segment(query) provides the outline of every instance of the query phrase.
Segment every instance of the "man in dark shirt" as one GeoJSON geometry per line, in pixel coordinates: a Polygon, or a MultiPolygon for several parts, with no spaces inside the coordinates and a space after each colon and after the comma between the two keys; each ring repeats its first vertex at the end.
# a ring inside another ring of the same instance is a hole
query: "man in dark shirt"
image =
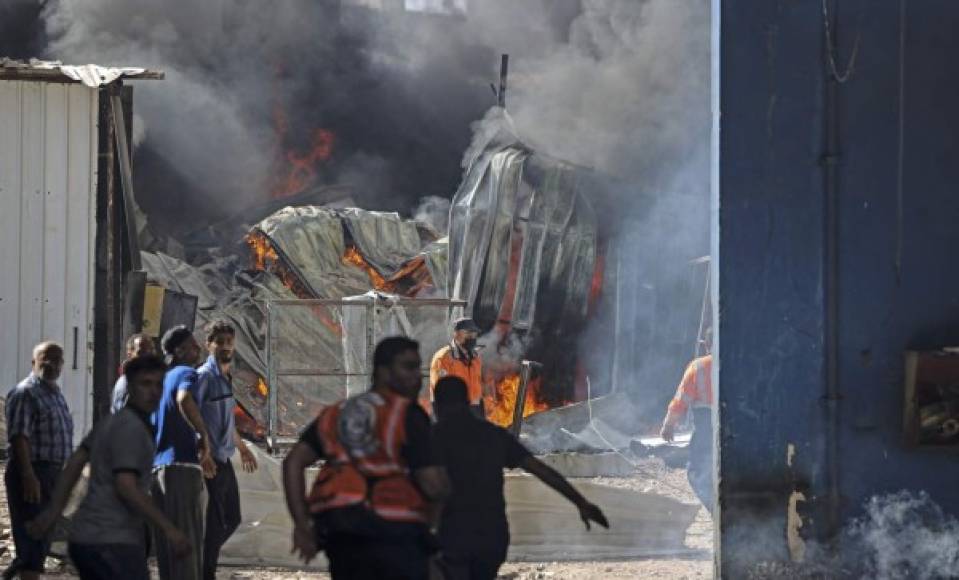
{"type": "Polygon", "coordinates": [[[182,555],[190,551],[190,541],[155,507],[149,496],[155,447],[153,428],[150,422],[150,413],[155,411],[162,393],[162,382],[166,367],[162,360],[152,355],[130,359],[124,370],[129,388],[127,402],[120,411],[102,420],[87,436],[69,460],[58,481],[48,508],[28,525],[29,533],[38,538],[45,538],[60,516],[87,463],[91,466],[86,495],[73,517],[70,529],[69,551],[82,580],[149,580],[144,529],[144,519],[164,530],[176,552],[182,555]]]}
{"type": "Polygon", "coordinates": [[[589,502],[557,472],[536,458],[506,430],[474,416],[470,410],[466,384],[457,377],[447,377],[438,381],[434,394],[434,407],[438,420],[433,432],[434,463],[446,467],[453,491],[445,503],[439,526],[439,536],[448,580],[493,580],[505,559],[509,543],[509,536],[504,493],[504,468],[522,468],[534,475],[568,499],[578,508],[580,515],[588,530],[592,521],[608,528],[608,522],[600,509],[589,502]]]}
{"type": "Polygon", "coordinates": [[[427,576],[429,501],[436,501],[446,495],[448,487],[445,472],[432,464],[429,419],[415,401],[420,389],[420,359],[417,342],[394,336],[381,342],[374,353],[373,386],[370,390],[324,410],[316,421],[306,428],[301,439],[291,450],[283,464],[284,492],[294,524],[293,547],[307,563],[324,548],[330,561],[331,576],[336,580],[425,580],[427,576]],[[309,497],[306,493],[304,470],[322,457],[326,462],[309,497]]]}

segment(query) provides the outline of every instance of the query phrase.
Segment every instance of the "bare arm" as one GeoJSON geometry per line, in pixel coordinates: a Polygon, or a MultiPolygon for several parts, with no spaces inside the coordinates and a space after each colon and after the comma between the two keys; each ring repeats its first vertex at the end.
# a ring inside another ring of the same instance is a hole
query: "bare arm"
{"type": "Polygon", "coordinates": [[[318,550],[311,523],[306,497],[305,470],[311,465],[317,462],[319,458],[315,451],[307,444],[303,442],[297,442],[283,461],[283,486],[287,507],[294,524],[292,553],[299,551],[302,559],[307,563],[314,558],[318,550]]]}
{"type": "Polygon", "coordinates": [[[155,505],[149,496],[139,489],[137,482],[138,474],[124,471],[114,474],[114,486],[118,496],[129,508],[138,513],[167,536],[173,546],[174,552],[179,555],[188,554],[191,548],[189,541],[155,505]]]}
{"type": "Polygon", "coordinates": [[[243,468],[246,472],[250,473],[255,472],[258,468],[258,464],[255,456],[249,449],[244,439],[240,435],[238,430],[234,430],[233,437],[235,446],[239,451],[243,468]]]}
{"type": "Polygon", "coordinates": [[[63,470],[60,474],[52,494],[50,505],[47,509],[55,510],[58,517],[66,506],[70,496],[81,476],[84,468],[89,461],[90,457],[89,452],[86,448],[81,446],[72,454],[63,470]]]}
{"type": "Polygon", "coordinates": [[[600,509],[586,500],[561,474],[538,459],[531,455],[522,460],[521,467],[561,494],[577,507],[586,526],[589,530],[591,520],[607,528],[609,527],[608,522],[600,509]]]}
{"type": "Polygon", "coordinates": [[[27,523],[27,529],[29,534],[36,539],[40,539],[46,536],[56,523],[65,508],[71,494],[83,472],[84,467],[89,461],[89,453],[87,449],[81,446],[71,456],[57,480],[49,505],[33,520],[27,523]]]}
{"type": "Polygon", "coordinates": [[[211,478],[215,475],[216,469],[211,454],[209,435],[198,406],[194,398],[188,390],[183,389],[178,391],[176,399],[178,407],[183,417],[199,436],[200,464],[207,478],[211,478]]]}

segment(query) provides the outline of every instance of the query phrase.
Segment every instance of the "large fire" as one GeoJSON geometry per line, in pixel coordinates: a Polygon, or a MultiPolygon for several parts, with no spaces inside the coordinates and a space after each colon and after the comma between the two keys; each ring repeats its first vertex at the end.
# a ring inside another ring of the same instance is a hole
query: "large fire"
{"type": "MultiPolygon", "coordinates": [[[[316,128],[312,131],[309,147],[305,150],[299,150],[288,146],[282,156],[282,162],[287,166],[280,168],[280,174],[271,190],[272,197],[277,198],[289,197],[305,190],[316,182],[317,174],[317,167],[322,163],[328,160],[332,154],[335,142],[335,134],[330,130],[323,128],[316,128]]],[[[281,146],[285,146],[289,129],[289,121],[285,111],[279,107],[274,107],[274,127],[277,141],[281,146]]]]}
{"type": "MultiPolygon", "coordinates": [[[[484,396],[484,406],[488,420],[502,427],[507,427],[512,424],[515,405],[521,380],[520,374],[511,374],[497,382],[495,396],[484,396]]],[[[538,377],[531,380],[527,387],[527,393],[523,408],[523,417],[542,411],[548,410],[550,406],[540,400],[540,391],[542,387],[542,381],[538,377]]]]}

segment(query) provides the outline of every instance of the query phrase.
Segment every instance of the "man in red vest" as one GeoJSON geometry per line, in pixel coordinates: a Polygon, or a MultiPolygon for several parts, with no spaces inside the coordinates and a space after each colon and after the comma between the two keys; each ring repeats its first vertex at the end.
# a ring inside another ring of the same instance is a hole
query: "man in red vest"
{"type": "Polygon", "coordinates": [[[444,468],[435,465],[431,452],[430,423],[426,413],[415,402],[421,386],[419,344],[402,336],[384,339],[375,350],[372,389],[323,410],[294,446],[283,463],[284,492],[294,524],[293,548],[308,563],[321,548],[326,551],[333,579],[426,580],[428,572],[428,560],[432,545],[428,527],[437,502],[448,494],[449,484],[444,468]],[[308,497],[306,493],[304,471],[320,459],[326,459],[308,497]]]}

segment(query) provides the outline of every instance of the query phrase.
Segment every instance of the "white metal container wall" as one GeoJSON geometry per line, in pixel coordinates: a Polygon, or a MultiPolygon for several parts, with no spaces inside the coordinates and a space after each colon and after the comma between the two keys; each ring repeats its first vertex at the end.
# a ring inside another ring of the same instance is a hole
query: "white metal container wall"
{"type": "Polygon", "coordinates": [[[78,444],[82,434],[92,423],[92,365],[93,287],[97,149],[97,91],[82,85],[0,80],[0,387],[3,395],[30,372],[31,347],[42,340],[55,340],[65,347],[65,364],[60,382],[75,422],[74,444],[78,444]]]}

